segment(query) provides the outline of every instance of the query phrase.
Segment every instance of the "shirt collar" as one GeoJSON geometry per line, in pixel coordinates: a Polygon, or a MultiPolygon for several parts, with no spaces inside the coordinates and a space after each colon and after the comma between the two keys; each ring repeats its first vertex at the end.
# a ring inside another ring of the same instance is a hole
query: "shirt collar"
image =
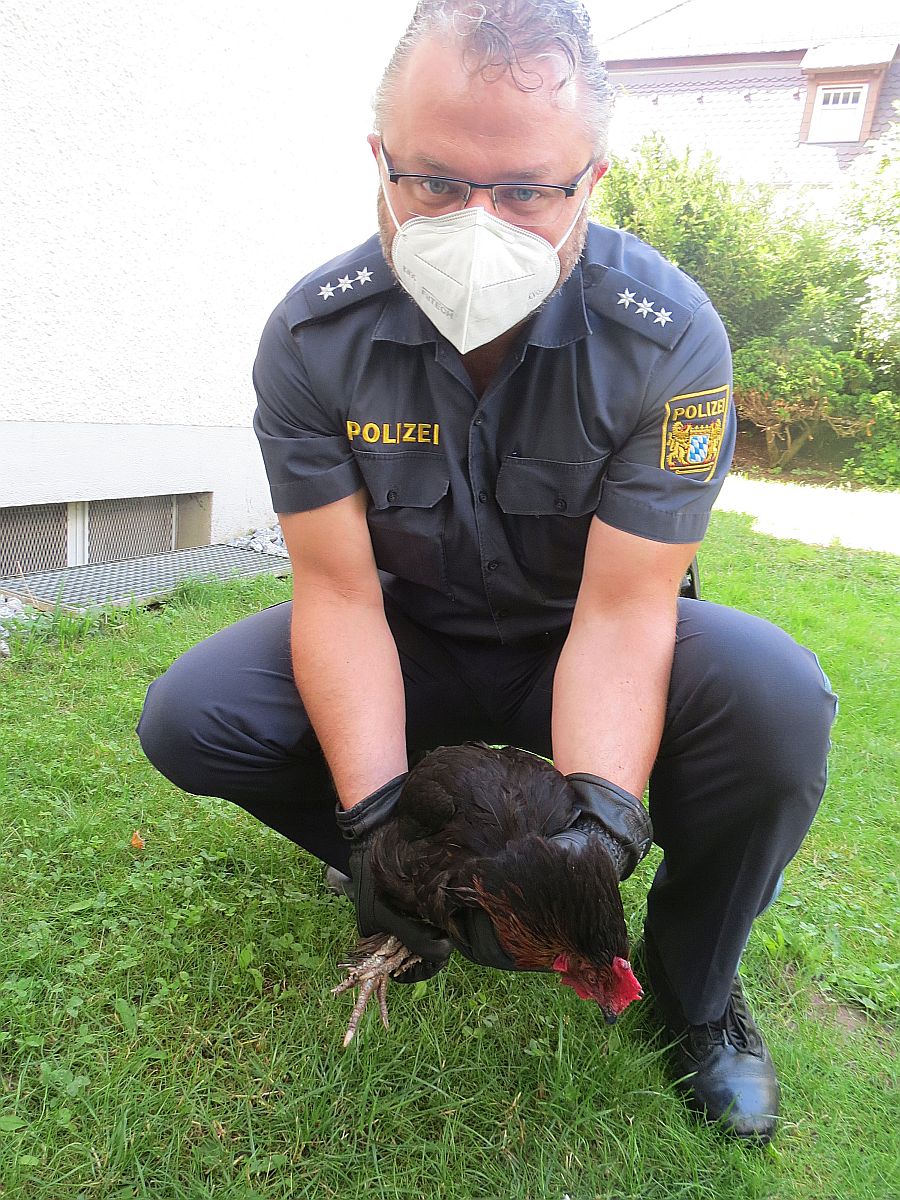
{"type": "MultiPolygon", "coordinates": [[[[543,348],[558,348],[572,343],[592,333],[585,305],[582,269],[579,261],[562,287],[541,306],[527,331],[526,343],[543,348]]],[[[437,341],[440,336],[430,320],[399,284],[395,284],[387,299],[372,335],[373,341],[391,341],[408,345],[419,345],[437,341]]]]}
{"type": "Polygon", "coordinates": [[[419,345],[437,341],[439,335],[434,326],[399,283],[395,282],[394,286],[388,295],[384,307],[372,333],[372,341],[391,341],[408,345],[419,345]]]}
{"type": "Polygon", "coordinates": [[[579,261],[563,285],[538,311],[528,332],[528,343],[543,348],[558,348],[570,344],[587,336],[592,332],[585,305],[581,263],[579,261]]]}

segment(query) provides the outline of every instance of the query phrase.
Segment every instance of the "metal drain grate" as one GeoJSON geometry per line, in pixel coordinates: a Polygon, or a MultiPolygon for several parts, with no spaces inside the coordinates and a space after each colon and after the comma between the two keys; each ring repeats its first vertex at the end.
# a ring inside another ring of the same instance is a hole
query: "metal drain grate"
{"type": "Polygon", "coordinates": [[[291,568],[288,560],[251,551],[220,545],[174,551],[116,562],[93,564],[0,579],[0,593],[13,596],[40,609],[78,611],[106,605],[125,606],[133,602],[140,604],[169,594],[179,583],[189,579],[226,579],[271,574],[279,576],[290,574],[291,568]]]}

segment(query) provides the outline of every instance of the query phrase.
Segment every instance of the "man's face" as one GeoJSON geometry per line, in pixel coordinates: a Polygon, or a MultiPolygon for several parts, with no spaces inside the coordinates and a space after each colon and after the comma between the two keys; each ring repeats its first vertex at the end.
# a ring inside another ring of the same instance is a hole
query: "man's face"
{"type": "MultiPolygon", "coordinates": [[[[490,182],[502,181],[551,184],[571,184],[594,155],[583,117],[583,86],[577,78],[556,90],[561,68],[550,58],[524,65],[544,77],[541,86],[529,91],[520,90],[507,72],[486,81],[480,74],[470,75],[460,58],[458,47],[430,39],[421,44],[413,53],[396,87],[392,109],[382,135],[395,170],[490,182]]],[[[573,197],[567,199],[554,223],[530,230],[555,246],[566,232],[589,191],[606,170],[606,162],[596,163],[573,197]]],[[[587,230],[586,210],[559,253],[562,266],[559,287],[577,263],[587,230]]],[[[380,191],[378,206],[379,233],[387,261],[396,229],[380,191]]],[[[399,224],[416,215],[404,210],[398,188],[383,178],[399,224]]],[[[468,207],[483,207],[494,215],[490,192],[478,190],[471,193],[468,207]]],[[[375,134],[368,139],[377,156],[380,140],[375,134]]]]}

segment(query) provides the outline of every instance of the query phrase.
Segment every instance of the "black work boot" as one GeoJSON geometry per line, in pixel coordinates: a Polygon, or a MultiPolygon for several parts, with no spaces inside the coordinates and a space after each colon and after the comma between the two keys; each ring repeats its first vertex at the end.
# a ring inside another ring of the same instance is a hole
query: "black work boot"
{"type": "Polygon", "coordinates": [[[650,937],[645,935],[644,949],[648,984],[671,1037],[677,1040],[670,1050],[677,1085],[686,1095],[691,1105],[732,1135],[765,1144],[774,1136],[779,1108],[780,1091],[773,1062],[746,1004],[739,976],[735,976],[726,1009],[719,1021],[690,1025],[682,1016],[650,937]]]}

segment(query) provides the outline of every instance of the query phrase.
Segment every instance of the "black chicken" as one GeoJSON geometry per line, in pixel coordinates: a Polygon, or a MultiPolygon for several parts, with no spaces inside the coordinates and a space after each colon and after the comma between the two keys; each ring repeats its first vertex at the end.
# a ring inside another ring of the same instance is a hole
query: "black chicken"
{"type": "MultiPolygon", "coordinates": [[[[395,911],[420,918],[449,933],[456,946],[466,954],[478,923],[514,969],[553,971],[582,998],[595,1000],[610,1021],[643,992],[628,963],[628,943],[617,872],[603,833],[590,818],[583,817],[572,784],[546,760],[512,747],[497,749],[477,742],[435,749],[411,769],[391,818],[374,833],[371,848],[372,875],[377,889],[395,911]]],[[[349,1044],[369,996],[376,993],[386,1026],[386,981],[409,966],[414,957],[393,937],[361,940],[347,976],[335,993],[360,985],[360,994],[344,1043],[349,1044]]]]}

